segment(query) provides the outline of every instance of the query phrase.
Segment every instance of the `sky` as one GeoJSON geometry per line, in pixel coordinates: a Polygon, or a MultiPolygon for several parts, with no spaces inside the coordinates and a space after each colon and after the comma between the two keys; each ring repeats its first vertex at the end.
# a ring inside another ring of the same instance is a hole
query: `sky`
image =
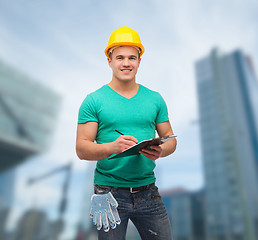
{"type": "Polygon", "coordinates": [[[111,80],[112,73],[107,63],[104,50],[111,32],[120,27],[127,26],[138,32],[145,49],[137,76],[137,82],[153,90],[160,92],[168,106],[170,119],[174,133],[178,136],[178,144],[176,152],[170,156],[157,161],[156,174],[158,187],[162,190],[180,187],[193,191],[200,189],[204,186],[200,138],[198,120],[198,105],[194,63],[201,58],[207,56],[215,46],[226,54],[238,48],[252,57],[257,73],[258,59],[258,16],[258,2],[253,0],[204,1],[200,0],[195,1],[185,0],[180,1],[170,0],[133,0],[124,2],[115,0],[105,1],[81,0],[0,0],[0,59],[61,95],[62,101],[51,146],[48,151],[30,159],[17,169],[16,199],[12,215],[13,223],[25,209],[37,206],[47,209],[52,218],[56,218],[57,206],[60,197],[64,174],[57,175],[29,188],[25,185],[28,177],[39,175],[70,162],[74,163],[69,195],[69,205],[66,216],[69,226],[63,236],[72,236],[80,214],[82,201],[87,175],[88,162],[78,160],[75,151],[76,127],[79,106],[87,94],[99,88],[111,80]],[[56,200],[49,202],[49,197],[56,200]]]}

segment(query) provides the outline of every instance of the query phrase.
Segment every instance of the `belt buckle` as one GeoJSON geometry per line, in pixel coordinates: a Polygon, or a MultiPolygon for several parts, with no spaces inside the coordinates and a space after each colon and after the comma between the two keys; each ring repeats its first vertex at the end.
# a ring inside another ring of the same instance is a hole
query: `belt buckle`
{"type": "Polygon", "coordinates": [[[139,192],[139,190],[137,191],[133,191],[133,187],[130,187],[130,193],[134,194],[135,193],[139,192]]]}

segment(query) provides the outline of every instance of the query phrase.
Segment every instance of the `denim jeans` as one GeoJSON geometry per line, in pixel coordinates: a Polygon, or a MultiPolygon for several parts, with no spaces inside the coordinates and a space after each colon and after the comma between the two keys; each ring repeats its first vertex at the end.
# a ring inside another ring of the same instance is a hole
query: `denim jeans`
{"type": "Polygon", "coordinates": [[[111,191],[111,192],[118,203],[118,210],[121,221],[121,224],[114,229],[110,229],[107,233],[102,229],[98,231],[98,240],[125,240],[126,231],[129,219],[130,219],[137,229],[140,235],[142,240],[172,240],[172,233],[169,218],[163,202],[156,186],[154,184],[147,189],[134,193],[130,193],[130,191],[125,189],[120,189],[116,187],[112,187],[95,185],[94,190],[96,194],[102,194],[111,191]]]}

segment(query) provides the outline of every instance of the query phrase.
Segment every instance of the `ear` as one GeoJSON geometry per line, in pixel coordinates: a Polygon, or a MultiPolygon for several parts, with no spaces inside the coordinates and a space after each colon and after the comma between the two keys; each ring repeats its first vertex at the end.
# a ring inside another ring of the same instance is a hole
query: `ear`
{"type": "Polygon", "coordinates": [[[108,57],[107,59],[109,66],[110,66],[112,59],[108,57]]]}
{"type": "Polygon", "coordinates": [[[138,65],[139,67],[141,60],[141,58],[139,58],[138,65]]]}

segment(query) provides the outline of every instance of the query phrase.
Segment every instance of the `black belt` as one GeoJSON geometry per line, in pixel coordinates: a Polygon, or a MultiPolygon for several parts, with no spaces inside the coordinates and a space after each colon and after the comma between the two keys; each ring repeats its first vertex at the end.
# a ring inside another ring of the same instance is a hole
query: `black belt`
{"type": "Polygon", "coordinates": [[[129,193],[134,193],[147,189],[152,186],[156,184],[155,183],[151,183],[151,184],[143,186],[137,187],[116,187],[120,189],[128,190],[131,192],[129,193]]]}

